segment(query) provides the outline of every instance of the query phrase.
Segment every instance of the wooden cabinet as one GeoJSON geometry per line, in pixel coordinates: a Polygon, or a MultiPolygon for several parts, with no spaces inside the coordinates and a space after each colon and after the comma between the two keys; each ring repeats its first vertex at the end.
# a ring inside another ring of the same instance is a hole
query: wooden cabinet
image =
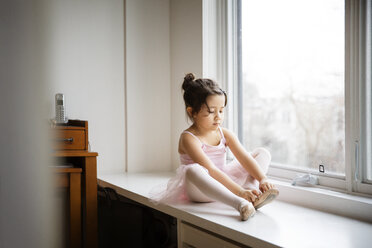
{"type": "MultiPolygon", "coordinates": [[[[88,125],[87,121],[73,120],[64,125],[53,127],[54,137],[54,148],[55,152],[53,154],[57,162],[57,168],[58,164],[71,165],[73,169],[80,169],[81,171],[80,177],[81,181],[81,195],[80,199],[81,203],[81,231],[80,235],[82,247],[98,247],[98,238],[97,234],[98,230],[97,199],[97,159],[98,153],[88,151],[88,125]]],[[[79,201],[76,197],[70,199],[70,205],[79,205],[75,203],[79,201]]],[[[78,232],[77,233],[69,234],[76,237],[78,232]]]]}
{"type": "Polygon", "coordinates": [[[75,151],[77,150],[84,151],[88,151],[88,125],[87,121],[70,120],[67,124],[60,125],[53,127],[53,135],[54,139],[53,142],[54,150],[71,150],[75,151]]]}
{"type": "Polygon", "coordinates": [[[69,218],[65,221],[68,222],[68,232],[67,234],[68,240],[65,241],[67,246],[73,248],[77,248],[81,247],[82,243],[82,235],[81,200],[81,176],[82,168],[70,168],[58,167],[54,167],[55,179],[55,186],[59,189],[68,189],[68,208],[69,218]]]}

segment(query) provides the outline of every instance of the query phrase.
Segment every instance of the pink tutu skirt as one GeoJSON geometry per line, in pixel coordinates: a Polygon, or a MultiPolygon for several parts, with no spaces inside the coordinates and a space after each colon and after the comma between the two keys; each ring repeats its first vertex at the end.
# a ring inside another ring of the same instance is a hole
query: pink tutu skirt
{"type": "MultiPolygon", "coordinates": [[[[163,184],[155,186],[149,193],[149,200],[157,204],[158,203],[180,203],[189,201],[186,190],[186,186],[185,177],[186,171],[189,166],[194,166],[196,165],[201,167],[208,172],[206,168],[200,165],[195,163],[196,164],[181,165],[176,171],[175,177],[170,178],[167,184],[163,184]]],[[[240,185],[244,187],[247,181],[249,174],[240,164],[237,160],[234,160],[219,169],[229,176],[233,181],[240,185]]]]}

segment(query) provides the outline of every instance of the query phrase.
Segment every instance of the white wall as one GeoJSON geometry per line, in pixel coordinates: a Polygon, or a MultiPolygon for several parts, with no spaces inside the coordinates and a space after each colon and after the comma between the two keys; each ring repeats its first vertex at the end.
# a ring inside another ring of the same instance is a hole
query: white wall
{"type": "Polygon", "coordinates": [[[126,49],[127,53],[126,64],[127,76],[126,80],[127,84],[127,136],[128,148],[127,150],[128,172],[159,171],[170,170],[171,126],[170,118],[171,104],[170,73],[169,10],[169,0],[126,0],[126,49]]]}
{"type": "Polygon", "coordinates": [[[202,0],[126,0],[124,14],[124,0],[106,1],[95,0],[67,1],[56,1],[44,1],[44,27],[46,44],[44,54],[46,62],[49,99],[44,103],[48,110],[48,117],[54,117],[54,94],[60,92],[65,94],[67,106],[67,116],[72,119],[84,119],[89,121],[89,138],[92,150],[98,152],[98,173],[127,171],[132,172],[175,170],[179,164],[179,158],[177,150],[179,135],[188,125],[184,110],[181,87],[185,73],[194,72],[198,77],[202,77],[202,0]]]}
{"type": "Polygon", "coordinates": [[[173,170],[179,166],[179,156],[177,151],[179,134],[188,126],[185,114],[181,88],[184,75],[188,72],[193,72],[201,78],[203,72],[202,63],[202,0],[126,0],[126,56],[127,122],[127,172],[162,171],[173,170]]]}
{"type": "Polygon", "coordinates": [[[45,90],[46,82],[44,76],[45,71],[43,65],[43,34],[40,26],[43,21],[40,17],[40,1],[20,1],[11,0],[1,1],[0,8],[0,128],[1,132],[0,147],[0,247],[59,247],[60,240],[57,230],[57,226],[61,226],[53,212],[57,210],[52,205],[51,170],[48,170],[49,161],[48,156],[46,131],[48,127],[47,123],[44,119],[46,113],[43,108],[43,101],[46,97],[45,90]]]}
{"type": "Polygon", "coordinates": [[[54,94],[59,93],[65,94],[67,116],[71,119],[77,119],[88,120],[89,138],[91,150],[99,153],[97,164],[98,173],[105,172],[125,172],[125,138],[124,57],[124,7],[123,0],[112,0],[108,1],[94,0],[68,0],[56,1],[45,1],[43,6],[45,17],[44,26],[46,43],[45,52],[48,86],[48,99],[45,103],[49,110],[49,117],[54,117],[54,94]]]}
{"type": "Polygon", "coordinates": [[[65,93],[68,117],[72,119],[84,119],[89,121],[89,138],[92,150],[98,152],[98,172],[123,172],[127,158],[129,172],[175,169],[179,163],[177,149],[179,133],[187,126],[181,90],[184,73],[193,72],[198,76],[202,76],[202,35],[201,0],[127,0],[127,15],[125,19],[123,0],[102,1],[98,0],[62,1],[41,0],[23,1],[3,1],[0,10],[0,52],[0,106],[1,120],[0,125],[3,135],[1,140],[0,193],[1,210],[0,215],[0,246],[31,247],[57,247],[60,240],[55,230],[58,223],[54,217],[49,195],[51,177],[45,169],[50,162],[46,153],[48,145],[45,130],[46,119],[54,116],[54,95],[58,92],[65,93]],[[128,148],[125,147],[125,129],[128,133],[128,148]],[[125,116],[126,110],[128,119],[126,128],[125,116]],[[125,27],[127,38],[125,42],[125,27]],[[127,91],[125,95],[125,80],[127,91]],[[126,57],[124,47],[128,53],[126,57]]]}
{"type": "Polygon", "coordinates": [[[189,72],[194,72],[197,76],[202,77],[202,0],[126,0],[126,19],[127,83],[128,159],[128,171],[132,172],[173,170],[179,166],[179,157],[177,149],[179,134],[189,125],[185,113],[181,87],[184,75],[189,72]]]}
{"type": "Polygon", "coordinates": [[[171,107],[171,137],[172,141],[171,146],[171,161],[173,170],[179,166],[178,142],[179,136],[183,130],[187,128],[190,124],[187,120],[185,113],[185,109],[183,99],[183,93],[181,89],[184,75],[189,72],[193,72],[198,77],[202,77],[203,68],[202,53],[202,0],[171,0],[170,8],[171,8],[170,16],[171,40],[171,107]]]}

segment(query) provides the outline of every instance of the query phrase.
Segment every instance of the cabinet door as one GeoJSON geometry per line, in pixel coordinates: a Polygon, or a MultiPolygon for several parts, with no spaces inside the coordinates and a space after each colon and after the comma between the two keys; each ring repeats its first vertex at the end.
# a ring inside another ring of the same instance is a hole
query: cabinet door
{"type": "Polygon", "coordinates": [[[211,248],[209,247],[218,248],[230,248],[247,247],[243,245],[230,240],[225,239],[222,237],[217,236],[212,233],[185,223],[179,220],[179,247],[184,248],[193,247],[204,248],[202,247],[211,248]]]}

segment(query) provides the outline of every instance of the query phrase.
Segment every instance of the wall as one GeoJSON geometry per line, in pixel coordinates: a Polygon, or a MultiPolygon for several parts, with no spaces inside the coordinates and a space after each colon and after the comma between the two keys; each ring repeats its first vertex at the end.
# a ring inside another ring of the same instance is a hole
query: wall
{"type": "Polygon", "coordinates": [[[202,48],[203,43],[202,36],[202,0],[171,0],[170,5],[170,25],[171,33],[170,37],[171,41],[171,124],[171,157],[172,169],[176,169],[179,165],[178,144],[179,136],[183,130],[187,128],[191,123],[187,121],[183,99],[183,93],[181,88],[185,74],[192,71],[197,77],[202,77],[203,68],[202,53],[203,55],[202,48]]]}
{"type": "Polygon", "coordinates": [[[124,0],[102,1],[98,0],[62,1],[39,0],[25,1],[10,0],[1,2],[0,15],[0,110],[1,116],[0,128],[4,132],[1,140],[0,193],[0,247],[57,247],[60,240],[56,232],[58,223],[53,214],[56,208],[51,205],[51,176],[45,168],[51,163],[46,152],[50,146],[45,135],[46,119],[54,117],[54,95],[58,92],[65,93],[68,117],[72,119],[85,119],[89,121],[89,138],[92,150],[98,152],[98,173],[111,172],[124,172],[127,159],[129,172],[175,169],[179,164],[177,149],[179,133],[187,126],[180,87],[185,73],[194,72],[198,77],[202,75],[202,38],[201,0],[164,0],[144,1],[127,0],[127,15],[124,19],[124,0]],[[126,149],[124,132],[128,133],[126,149]],[[125,41],[124,34],[129,35],[125,41]],[[127,149],[128,157],[124,156],[127,149]]]}
{"type": "Polygon", "coordinates": [[[46,97],[45,87],[47,83],[44,77],[44,72],[43,49],[43,31],[39,28],[43,22],[40,11],[40,1],[22,1],[11,0],[1,1],[0,14],[0,128],[1,132],[0,149],[0,247],[57,247],[61,238],[56,231],[59,224],[54,213],[56,206],[52,207],[51,176],[48,168],[49,162],[47,152],[48,143],[46,135],[47,123],[43,118],[46,113],[43,108],[43,101],[46,97]]]}
{"type": "Polygon", "coordinates": [[[42,1],[42,26],[45,43],[42,55],[45,61],[45,73],[47,98],[43,103],[47,110],[47,118],[54,117],[54,94],[64,92],[67,106],[66,110],[69,119],[84,119],[89,121],[89,138],[92,151],[98,152],[98,173],[127,171],[132,172],[165,171],[177,168],[179,161],[177,149],[179,135],[188,125],[184,109],[181,86],[185,73],[193,72],[198,76],[202,76],[202,0],[129,0],[101,1],[97,0],[63,1],[42,1]]]}
{"type": "Polygon", "coordinates": [[[170,63],[169,0],[158,0],[154,1],[142,0],[126,0],[126,26],[127,76],[126,80],[127,84],[127,142],[128,146],[127,153],[128,172],[160,171],[170,170],[171,126],[170,118],[171,104],[170,73],[170,63]]]}
{"type": "Polygon", "coordinates": [[[72,0],[56,1],[44,1],[44,25],[46,45],[44,49],[48,86],[47,91],[49,96],[44,105],[48,108],[48,117],[54,117],[54,94],[59,93],[65,94],[67,116],[71,119],[79,119],[88,120],[91,150],[99,153],[97,164],[98,173],[105,172],[123,172],[125,168],[125,134],[124,61],[124,4],[122,0],[103,1],[99,0],[82,0],[78,1],[72,0]]]}

